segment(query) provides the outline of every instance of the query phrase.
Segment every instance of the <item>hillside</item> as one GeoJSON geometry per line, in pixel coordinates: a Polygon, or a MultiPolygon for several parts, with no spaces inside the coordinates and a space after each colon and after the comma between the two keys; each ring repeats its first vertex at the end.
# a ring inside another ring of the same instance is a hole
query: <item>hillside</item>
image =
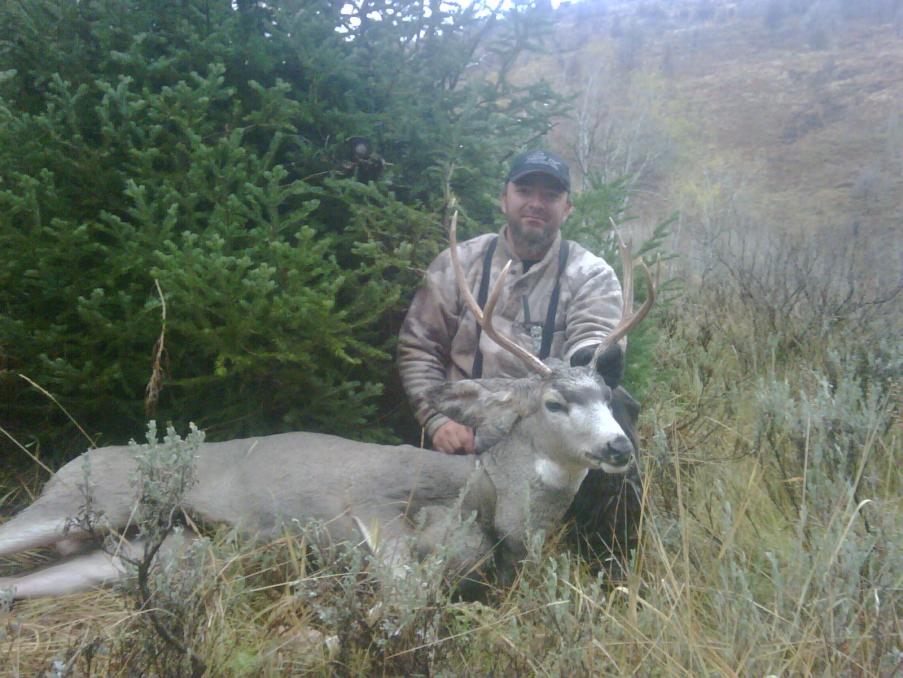
{"type": "Polygon", "coordinates": [[[639,173],[633,210],[651,221],[679,209],[686,220],[703,221],[724,210],[726,201],[753,223],[785,230],[853,229],[890,245],[899,234],[903,216],[903,119],[903,13],[888,3],[854,12],[832,3],[692,2],[587,2],[563,6],[549,14],[554,30],[548,53],[522,65],[521,78],[545,77],[577,97],[577,116],[558,125],[553,142],[568,150],[576,164],[611,176],[625,169],[639,173]]]}

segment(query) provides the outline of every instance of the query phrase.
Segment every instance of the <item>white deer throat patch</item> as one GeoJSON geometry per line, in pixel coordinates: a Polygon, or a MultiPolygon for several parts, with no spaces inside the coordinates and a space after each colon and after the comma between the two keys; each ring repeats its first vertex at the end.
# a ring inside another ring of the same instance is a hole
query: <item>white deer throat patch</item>
{"type": "Polygon", "coordinates": [[[576,492],[587,473],[587,468],[574,469],[564,466],[546,458],[538,458],[534,463],[534,470],[542,485],[550,489],[559,490],[572,490],[576,492]]]}

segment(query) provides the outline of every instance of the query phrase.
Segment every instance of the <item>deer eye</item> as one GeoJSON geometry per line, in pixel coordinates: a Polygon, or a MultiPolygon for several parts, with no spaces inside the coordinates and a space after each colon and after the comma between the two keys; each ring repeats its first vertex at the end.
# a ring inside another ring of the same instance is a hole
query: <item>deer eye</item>
{"type": "Polygon", "coordinates": [[[548,411],[554,413],[564,412],[568,409],[564,404],[558,401],[554,400],[550,400],[545,402],[545,406],[548,411]]]}

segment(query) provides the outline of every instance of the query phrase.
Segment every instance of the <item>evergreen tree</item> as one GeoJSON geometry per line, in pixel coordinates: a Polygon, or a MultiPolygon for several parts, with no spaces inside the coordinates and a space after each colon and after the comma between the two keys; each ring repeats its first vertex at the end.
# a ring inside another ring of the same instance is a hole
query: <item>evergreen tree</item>
{"type": "MultiPolygon", "coordinates": [[[[652,274],[656,275],[658,263],[673,256],[665,246],[665,241],[676,215],[657,224],[648,238],[641,242],[633,242],[625,232],[617,234],[613,230],[628,231],[630,218],[627,207],[630,192],[631,176],[626,176],[607,182],[593,171],[588,177],[588,186],[583,192],[573,197],[574,210],[562,229],[563,236],[577,241],[609,262],[623,281],[618,243],[618,234],[626,240],[633,256],[646,262],[652,274]]],[[[654,322],[642,323],[629,334],[624,383],[635,397],[642,401],[654,383],[655,374],[651,368],[655,363],[655,352],[660,340],[660,331],[654,322]]],[[[653,314],[668,306],[668,299],[681,288],[677,280],[659,280],[657,301],[653,314]]],[[[648,295],[648,280],[640,268],[636,267],[634,273],[634,309],[639,308],[648,295]]]]}
{"type": "Polygon", "coordinates": [[[489,224],[506,154],[543,134],[563,105],[547,86],[514,87],[502,69],[491,79],[474,66],[481,59],[510,60],[533,44],[539,15],[520,5],[502,18],[478,3],[465,8],[413,1],[340,3],[323,0],[256,1],[12,0],[0,7],[0,251],[0,417],[14,433],[58,444],[73,431],[57,406],[19,377],[21,373],[50,391],[80,422],[109,441],[127,438],[143,427],[145,390],[163,320],[157,280],[166,303],[162,386],[155,416],[182,427],[188,419],[208,430],[210,439],[299,428],[327,430],[349,436],[386,437],[386,427],[374,425],[401,400],[400,392],[382,389],[390,381],[394,335],[421,270],[446,241],[441,222],[450,186],[471,224],[489,224]],[[367,155],[356,156],[351,139],[368,139],[367,155]]]}

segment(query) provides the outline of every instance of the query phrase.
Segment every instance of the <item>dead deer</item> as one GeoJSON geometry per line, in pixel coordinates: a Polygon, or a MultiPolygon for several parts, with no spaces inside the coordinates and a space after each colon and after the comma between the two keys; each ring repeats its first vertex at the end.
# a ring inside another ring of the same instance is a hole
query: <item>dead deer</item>
{"type": "MultiPolygon", "coordinates": [[[[200,444],[195,460],[196,483],[184,496],[180,508],[195,521],[231,525],[261,541],[281,535],[286,522],[321,521],[333,542],[366,543],[379,558],[423,557],[445,542],[449,511],[469,526],[454,566],[462,574],[488,559],[507,572],[527,554],[528,530],[556,530],[589,469],[622,474],[631,462],[634,447],[611,415],[611,390],[593,368],[546,364],[492,327],[492,314],[502,287],[498,283],[481,310],[467,286],[458,258],[454,217],[450,229],[452,255],[461,296],[488,336],[521,358],[535,374],[522,378],[492,378],[446,383],[431,394],[435,409],[474,428],[493,444],[479,456],[452,456],[406,445],[390,446],[358,442],[331,435],[300,432],[200,444]]],[[[122,562],[99,547],[92,531],[72,525],[86,502],[82,486],[86,465],[94,486],[90,503],[111,530],[126,536],[137,497],[130,481],[137,467],[128,447],[114,446],[90,450],[55,472],[37,501],[0,527],[0,557],[38,547],[53,546],[69,558],[35,572],[0,579],[0,586],[19,598],[65,594],[105,584],[123,576],[122,562]]],[[[596,357],[628,333],[646,314],[654,301],[654,284],[643,307],[632,313],[632,268],[629,253],[623,246],[625,305],[622,320],[597,350],[596,357]]],[[[137,554],[139,546],[124,537],[120,542],[123,555],[137,554]]]]}

